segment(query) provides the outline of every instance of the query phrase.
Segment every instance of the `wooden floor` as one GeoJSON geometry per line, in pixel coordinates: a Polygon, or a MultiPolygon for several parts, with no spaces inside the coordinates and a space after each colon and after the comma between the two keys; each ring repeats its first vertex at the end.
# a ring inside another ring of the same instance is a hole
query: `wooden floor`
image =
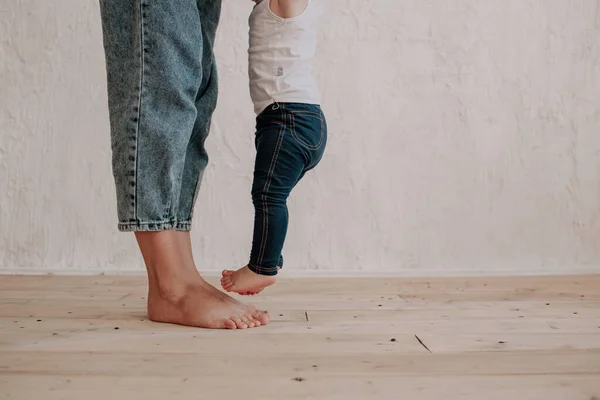
{"type": "Polygon", "coordinates": [[[256,305],[270,309],[273,321],[269,326],[245,331],[213,331],[151,323],[145,316],[145,282],[142,278],[120,277],[0,277],[0,399],[86,399],[278,399],[361,399],[600,400],[600,275],[568,277],[445,279],[325,279],[283,280],[263,296],[252,298],[256,305]]]}

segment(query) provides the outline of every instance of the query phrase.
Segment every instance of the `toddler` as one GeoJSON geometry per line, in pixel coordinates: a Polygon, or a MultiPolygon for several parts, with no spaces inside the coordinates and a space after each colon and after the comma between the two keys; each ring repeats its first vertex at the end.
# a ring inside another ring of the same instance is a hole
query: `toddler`
{"type": "Polygon", "coordinates": [[[288,225],[288,212],[286,201],[291,191],[307,172],[314,168],[322,158],[327,139],[326,121],[320,106],[320,95],[313,76],[313,62],[317,39],[317,23],[319,12],[313,0],[255,0],[255,5],[249,19],[249,72],[251,96],[257,116],[255,140],[256,154],[252,191],[252,198],[255,210],[252,250],[248,264],[237,271],[227,270],[222,271],[221,284],[226,291],[247,295],[258,294],[266,287],[275,283],[277,273],[283,266],[282,252],[288,225]]]}

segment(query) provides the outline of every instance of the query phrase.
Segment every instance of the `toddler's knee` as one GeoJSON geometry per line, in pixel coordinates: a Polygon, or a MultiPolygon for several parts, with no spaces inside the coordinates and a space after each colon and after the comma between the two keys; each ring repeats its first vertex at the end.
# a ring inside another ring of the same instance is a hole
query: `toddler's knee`
{"type": "Polygon", "coordinates": [[[261,190],[259,191],[252,191],[252,198],[254,205],[264,205],[264,204],[272,206],[273,205],[285,205],[288,195],[289,194],[277,191],[267,191],[261,190]]]}

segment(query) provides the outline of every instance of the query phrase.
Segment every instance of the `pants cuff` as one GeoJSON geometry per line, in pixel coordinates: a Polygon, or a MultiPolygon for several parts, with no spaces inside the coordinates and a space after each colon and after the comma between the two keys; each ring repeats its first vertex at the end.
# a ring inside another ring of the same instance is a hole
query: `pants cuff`
{"type": "Polygon", "coordinates": [[[248,268],[255,273],[261,275],[270,276],[274,276],[278,274],[278,270],[277,266],[269,267],[262,266],[258,266],[252,263],[248,263],[248,268]]]}
{"type": "Polygon", "coordinates": [[[122,232],[141,231],[161,231],[166,230],[189,231],[191,230],[191,221],[179,221],[173,220],[171,221],[165,221],[143,222],[139,221],[121,222],[118,225],[118,230],[122,232]]]}

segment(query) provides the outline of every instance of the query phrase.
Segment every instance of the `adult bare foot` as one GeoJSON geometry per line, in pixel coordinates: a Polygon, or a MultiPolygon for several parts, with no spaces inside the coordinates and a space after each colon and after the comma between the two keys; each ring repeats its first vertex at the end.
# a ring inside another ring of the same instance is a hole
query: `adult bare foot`
{"type": "Polygon", "coordinates": [[[254,295],[260,293],[265,288],[275,283],[276,281],[276,277],[257,274],[249,269],[247,265],[244,267],[237,270],[238,271],[226,270],[222,271],[222,275],[221,284],[224,289],[229,292],[235,292],[242,295],[254,295]]]}
{"type": "Polygon", "coordinates": [[[188,286],[185,291],[177,294],[169,293],[163,293],[158,290],[150,289],[148,299],[148,314],[150,319],[154,321],[206,328],[217,329],[243,329],[257,327],[268,323],[268,313],[258,311],[239,303],[233,302],[215,293],[203,283],[188,286]]]}
{"type": "Polygon", "coordinates": [[[216,296],[226,301],[244,309],[248,313],[254,316],[254,319],[259,321],[262,325],[266,325],[269,321],[268,312],[263,310],[259,310],[253,305],[241,302],[228,295],[207,282],[203,280],[205,287],[212,293],[216,296]]]}
{"type": "Polygon", "coordinates": [[[214,287],[201,278],[194,264],[188,232],[162,231],[158,232],[135,232],[148,272],[149,291],[148,300],[148,314],[151,320],[155,321],[207,328],[224,329],[243,329],[263,325],[269,322],[268,314],[253,307],[239,302],[214,287]]]}

